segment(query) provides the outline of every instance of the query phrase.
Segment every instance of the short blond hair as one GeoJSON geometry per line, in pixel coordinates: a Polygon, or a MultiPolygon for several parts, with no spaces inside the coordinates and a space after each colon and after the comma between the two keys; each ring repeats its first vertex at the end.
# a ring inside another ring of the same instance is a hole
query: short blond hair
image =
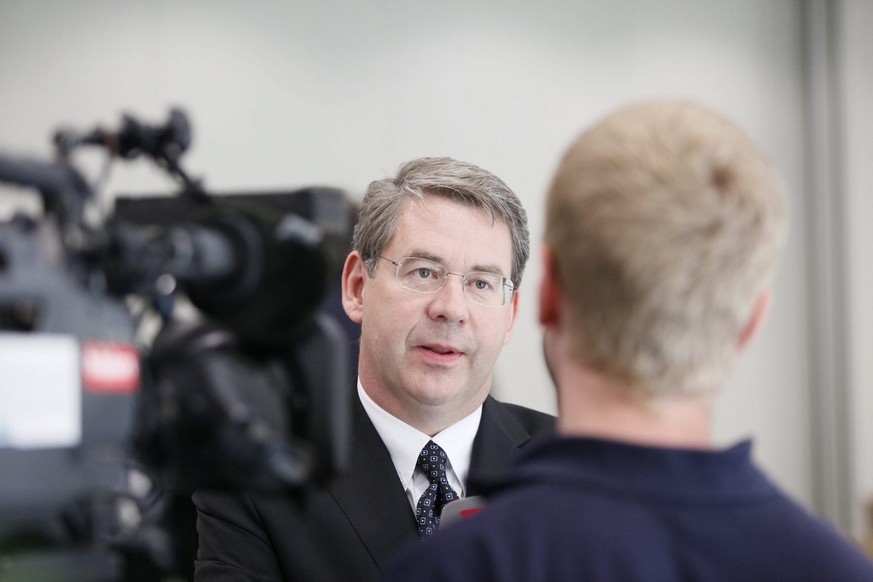
{"type": "Polygon", "coordinates": [[[634,391],[646,396],[711,392],[722,384],[758,297],[770,282],[786,235],[786,201],[781,179],[768,158],[739,126],[707,107],[683,101],[659,101],[634,105],[614,112],[580,135],[567,151],[552,182],[547,201],[546,240],[554,252],[559,280],[564,290],[572,325],[574,357],[590,367],[623,380],[634,391]]]}

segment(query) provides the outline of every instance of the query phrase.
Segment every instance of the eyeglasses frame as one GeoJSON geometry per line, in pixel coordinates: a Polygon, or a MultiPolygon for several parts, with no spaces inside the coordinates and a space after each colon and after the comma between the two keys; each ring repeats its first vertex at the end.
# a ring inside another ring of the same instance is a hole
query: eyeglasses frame
{"type": "MultiPolygon", "coordinates": [[[[442,279],[442,284],[436,289],[432,291],[425,291],[414,289],[401,285],[403,288],[416,293],[429,294],[437,293],[445,287],[449,275],[454,275],[462,278],[462,288],[466,300],[476,305],[487,307],[502,307],[511,302],[511,297],[516,290],[514,282],[503,275],[499,275],[502,280],[502,285],[504,289],[502,304],[489,304],[476,301],[468,296],[464,286],[468,276],[471,273],[460,273],[448,271],[446,267],[437,261],[421,257],[410,256],[402,257],[398,262],[379,254],[379,258],[384,259],[396,267],[395,272],[395,278],[399,280],[400,278],[399,272],[406,259],[413,259],[424,260],[439,265],[445,269],[445,273],[442,279]]],[[[481,271],[470,271],[472,273],[483,272],[481,271]]]]}

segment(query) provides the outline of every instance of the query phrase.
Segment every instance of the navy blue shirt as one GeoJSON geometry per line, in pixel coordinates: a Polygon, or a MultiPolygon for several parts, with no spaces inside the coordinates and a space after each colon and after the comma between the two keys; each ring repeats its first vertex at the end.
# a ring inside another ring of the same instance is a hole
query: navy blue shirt
{"type": "Polygon", "coordinates": [[[464,521],[449,526],[400,555],[388,580],[564,581],[805,581],[873,581],[873,565],[847,539],[784,495],[752,462],[750,441],[719,451],[654,448],[588,438],[552,438],[526,449],[504,482],[492,486],[484,511],[464,521]]]}

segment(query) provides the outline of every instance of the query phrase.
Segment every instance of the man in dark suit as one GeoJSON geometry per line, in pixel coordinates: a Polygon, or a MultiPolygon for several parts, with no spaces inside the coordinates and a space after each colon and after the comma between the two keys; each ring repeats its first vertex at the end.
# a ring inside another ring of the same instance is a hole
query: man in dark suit
{"type": "Polygon", "coordinates": [[[498,178],[476,166],[446,158],[422,158],[402,165],[396,177],[371,183],[364,198],[343,273],[343,306],[350,319],[361,326],[357,395],[353,400],[351,458],[347,471],[323,488],[310,488],[288,495],[197,493],[199,547],[195,580],[379,580],[384,568],[401,547],[437,533],[443,505],[476,494],[472,481],[502,472],[533,435],[553,429],[553,417],[517,406],[500,403],[489,396],[495,361],[511,335],[518,309],[518,288],[530,252],[526,215],[517,196],[498,178]]]}

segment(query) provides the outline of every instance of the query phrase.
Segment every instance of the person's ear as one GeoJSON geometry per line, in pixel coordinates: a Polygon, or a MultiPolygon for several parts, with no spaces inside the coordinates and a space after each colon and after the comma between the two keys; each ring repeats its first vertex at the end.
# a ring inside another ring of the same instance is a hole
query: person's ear
{"type": "Polygon", "coordinates": [[[508,343],[511,337],[517,317],[520,304],[520,291],[518,290],[512,293],[510,309],[510,318],[504,337],[504,346],[508,343]]]}
{"type": "Polygon", "coordinates": [[[558,321],[561,312],[562,296],[562,291],[559,284],[554,254],[551,248],[547,245],[544,245],[542,253],[542,258],[543,272],[539,290],[539,323],[544,326],[555,325],[558,321]]]}
{"type": "Polygon", "coordinates": [[[356,324],[360,324],[362,320],[364,288],[365,288],[365,281],[368,276],[366,270],[363,259],[358,251],[352,251],[348,256],[345,262],[342,275],[342,301],[344,310],[350,319],[356,324]]]}
{"type": "Polygon", "coordinates": [[[756,334],[769,310],[772,300],[772,294],[770,290],[763,290],[756,301],[752,312],[740,335],[738,342],[738,348],[741,350],[745,348],[756,334]]]}

